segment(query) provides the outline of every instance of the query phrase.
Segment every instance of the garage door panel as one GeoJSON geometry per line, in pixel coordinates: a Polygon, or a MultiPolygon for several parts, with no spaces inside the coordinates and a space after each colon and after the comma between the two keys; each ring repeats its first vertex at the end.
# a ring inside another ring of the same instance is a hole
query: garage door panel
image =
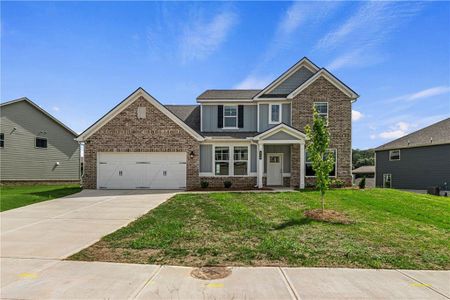
{"type": "Polygon", "coordinates": [[[116,153],[98,153],[98,177],[97,182],[99,188],[112,189],[143,189],[147,188],[152,189],[184,189],[186,185],[186,153],[182,152],[154,153],[116,153]]]}

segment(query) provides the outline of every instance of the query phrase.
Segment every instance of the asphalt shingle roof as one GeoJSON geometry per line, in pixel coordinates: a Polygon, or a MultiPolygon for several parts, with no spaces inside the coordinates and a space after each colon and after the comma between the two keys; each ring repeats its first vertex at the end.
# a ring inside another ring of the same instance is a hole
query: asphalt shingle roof
{"type": "Polygon", "coordinates": [[[362,166],[353,170],[352,171],[353,174],[360,174],[371,173],[375,173],[375,166],[362,166]]]}
{"type": "Polygon", "coordinates": [[[414,132],[395,140],[385,144],[375,149],[377,151],[395,149],[437,145],[438,144],[445,144],[450,143],[450,118],[448,118],[414,132]]]}
{"type": "Polygon", "coordinates": [[[200,106],[198,105],[165,105],[165,107],[180,119],[193,129],[198,132],[200,132],[200,106]]]}
{"type": "Polygon", "coordinates": [[[252,90],[207,90],[197,97],[198,100],[206,99],[209,100],[215,100],[213,99],[222,100],[231,100],[236,99],[240,100],[247,99],[251,99],[262,90],[254,89],[250,89],[252,90]]]}

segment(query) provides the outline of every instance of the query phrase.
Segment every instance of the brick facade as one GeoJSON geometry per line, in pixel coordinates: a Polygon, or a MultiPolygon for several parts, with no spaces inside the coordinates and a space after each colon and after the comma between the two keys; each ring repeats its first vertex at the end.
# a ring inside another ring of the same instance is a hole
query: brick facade
{"type": "Polygon", "coordinates": [[[187,181],[186,179],[187,190],[199,187],[199,143],[193,137],[177,124],[141,96],[97,131],[85,141],[84,156],[84,165],[83,188],[96,188],[97,172],[97,152],[186,152],[187,158],[187,181]],[[146,119],[137,119],[137,107],[146,107],[146,119]],[[194,153],[194,159],[189,157],[192,150],[194,153]]]}
{"type": "Polygon", "coordinates": [[[218,177],[211,176],[207,177],[200,177],[200,181],[205,181],[209,183],[209,188],[224,188],[224,181],[228,181],[232,182],[232,188],[251,188],[257,185],[257,177],[223,177],[218,177]]]}
{"type": "MultiPolygon", "coordinates": [[[[321,77],[305,89],[292,100],[292,126],[300,131],[305,132],[305,125],[312,124],[313,118],[313,102],[328,102],[329,118],[328,122],[329,124],[328,128],[330,133],[330,148],[337,148],[337,178],[344,181],[347,185],[351,185],[352,181],[351,170],[351,99],[326,79],[321,77]]],[[[292,170],[297,169],[294,166],[292,170]]],[[[298,161],[296,158],[293,162],[298,161]]],[[[297,151],[292,151],[293,154],[297,151]]]]}

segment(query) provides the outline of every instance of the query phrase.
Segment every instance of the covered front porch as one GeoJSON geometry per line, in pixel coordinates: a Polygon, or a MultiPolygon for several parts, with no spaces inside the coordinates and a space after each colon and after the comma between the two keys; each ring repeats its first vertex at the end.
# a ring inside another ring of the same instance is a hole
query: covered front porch
{"type": "Polygon", "coordinates": [[[281,124],[254,137],[252,141],[256,144],[257,150],[257,166],[256,170],[257,176],[257,185],[259,189],[265,186],[285,186],[296,187],[302,189],[305,187],[305,142],[306,136],[301,132],[285,124],[281,124]]]}

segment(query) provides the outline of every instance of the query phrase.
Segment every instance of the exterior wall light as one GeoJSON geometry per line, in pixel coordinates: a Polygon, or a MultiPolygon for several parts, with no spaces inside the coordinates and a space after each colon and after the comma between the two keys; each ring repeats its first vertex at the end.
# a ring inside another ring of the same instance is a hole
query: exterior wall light
{"type": "Polygon", "coordinates": [[[189,156],[190,156],[191,159],[193,159],[195,155],[196,154],[192,151],[191,151],[189,156]]]}

